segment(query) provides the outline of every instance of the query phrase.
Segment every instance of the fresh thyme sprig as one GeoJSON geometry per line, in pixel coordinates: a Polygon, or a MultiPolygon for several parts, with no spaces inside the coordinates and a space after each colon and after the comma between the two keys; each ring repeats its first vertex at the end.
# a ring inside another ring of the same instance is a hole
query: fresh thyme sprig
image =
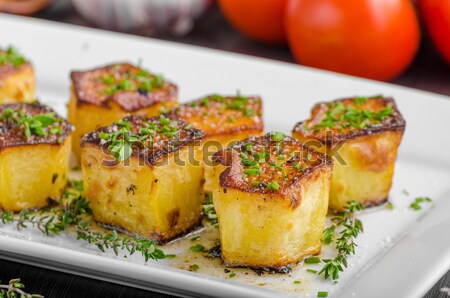
{"type": "Polygon", "coordinates": [[[52,234],[58,234],[65,229],[63,222],[58,222],[54,215],[45,215],[41,216],[39,215],[35,215],[27,209],[23,209],[16,218],[13,212],[9,211],[4,211],[0,210],[0,219],[4,224],[15,223],[18,230],[25,228],[31,227],[35,227],[48,236],[52,234]]]}
{"type": "Polygon", "coordinates": [[[136,235],[135,237],[128,237],[126,236],[120,237],[114,229],[112,233],[103,234],[105,233],[96,232],[91,229],[89,222],[83,221],[76,225],[75,227],[77,234],[77,239],[81,239],[87,241],[88,243],[96,245],[98,249],[104,252],[108,249],[112,249],[116,255],[119,255],[119,250],[126,250],[132,256],[137,250],[143,256],[146,262],[150,259],[158,260],[166,258],[165,253],[160,249],[158,247],[154,241],[140,238],[136,235]]]}
{"type": "Polygon", "coordinates": [[[93,230],[91,224],[85,219],[93,213],[89,207],[89,203],[82,194],[82,184],[78,181],[71,181],[68,188],[64,193],[60,205],[49,210],[45,210],[39,214],[25,209],[16,217],[13,212],[0,210],[0,222],[7,224],[15,223],[18,230],[30,227],[34,227],[38,229],[47,236],[57,235],[69,228],[73,228],[77,235],[77,239],[84,240],[91,244],[96,245],[98,249],[104,252],[111,248],[117,256],[120,250],[125,250],[132,256],[136,251],[140,252],[147,262],[150,259],[158,260],[167,257],[164,253],[156,244],[153,240],[144,239],[137,237],[119,236],[115,230],[111,233],[101,233],[93,230]]]}
{"type": "Polygon", "coordinates": [[[348,256],[355,254],[356,243],[353,241],[363,230],[362,221],[356,218],[356,212],[364,210],[364,206],[362,204],[355,201],[350,201],[347,205],[344,211],[340,212],[334,217],[332,219],[333,224],[329,227],[325,229],[322,238],[322,242],[325,244],[331,244],[334,240],[338,254],[332,259],[324,259],[322,260],[325,264],[319,272],[319,275],[323,273],[326,280],[330,277],[335,281],[339,279],[339,272],[343,272],[343,267],[347,267],[347,260],[348,256]],[[339,237],[335,239],[335,232],[340,226],[342,229],[339,233],[339,237]]]}
{"type": "Polygon", "coordinates": [[[1,280],[0,283],[0,298],[43,298],[44,296],[37,294],[31,294],[27,293],[24,291],[25,285],[21,283],[20,279],[11,279],[8,284],[1,284],[1,280]]]}

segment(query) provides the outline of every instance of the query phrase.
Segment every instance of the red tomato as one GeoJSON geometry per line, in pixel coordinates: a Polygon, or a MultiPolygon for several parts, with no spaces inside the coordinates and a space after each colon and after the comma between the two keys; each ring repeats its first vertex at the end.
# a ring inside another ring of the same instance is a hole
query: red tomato
{"type": "Polygon", "coordinates": [[[418,4],[425,21],[429,34],[431,37],[438,50],[450,64],[450,0],[419,0],[418,4]]]}
{"type": "Polygon", "coordinates": [[[420,29],[414,9],[409,0],[290,0],[287,7],[286,18],[286,27],[289,44],[294,55],[299,62],[309,66],[377,80],[389,80],[400,74],[412,61],[417,51],[420,40],[420,29]]]}
{"type": "Polygon", "coordinates": [[[284,16],[287,0],[219,0],[219,4],[222,11],[231,24],[241,32],[249,37],[260,41],[272,43],[279,43],[285,41],[284,24],[284,16]]]}

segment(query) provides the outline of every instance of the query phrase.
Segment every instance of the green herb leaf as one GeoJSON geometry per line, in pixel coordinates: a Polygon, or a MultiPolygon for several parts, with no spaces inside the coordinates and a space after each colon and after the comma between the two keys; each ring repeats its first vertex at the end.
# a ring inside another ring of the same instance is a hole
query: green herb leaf
{"type": "Polygon", "coordinates": [[[318,274],[324,274],[324,278],[327,279],[330,277],[336,282],[339,278],[339,272],[342,272],[347,265],[347,257],[354,254],[356,245],[354,240],[363,230],[362,222],[356,218],[356,212],[364,210],[364,206],[360,203],[355,201],[350,201],[347,205],[344,211],[338,213],[336,217],[332,218],[333,225],[325,230],[322,236],[322,240],[324,244],[329,244],[334,240],[336,247],[338,254],[332,259],[322,260],[325,264],[319,272],[318,274]],[[340,235],[336,240],[334,235],[336,230],[338,227],[342,229],[339,234],[340,235]]]}
{"type": "Polygon", "coordinates": [[[200,269],[199,265],[195,264],[191,265],[189,267],[190,272],[191,271],[195,271],[193,272],[198,271],[199,267],[200,269]]]}
{"type": "Polygon", "coordinates": [[[5,64],[8,63],[14,66],[15,67],[17,67],[27,62],[23,55],[20,54],[14,47],[10,46],[5,52],[0,52],[0,66],[5,64]]]}
{"type": "Polygon", "coordinates": [[[268,190],[272,190],[276,191],[278,190],[280,186],[276,181],[272,181],[271,183],[267,184],[267,186],[268,190]]]}
{"type": "Polygon", "coordinates": [[[318,257],[311,257],[304,259],[304,263],[307,264],[317,264],[321,262],[321,259],[318,257]]]}
{"type": "Polygon", "coordinates": [[[368,101],[368,97],[355,97],[354,102],[357,105],[359,105],[368,101]]]}
{"type": "Polygon", "coordinates": [[[271,135],[272,140],[273,140],[277,142],[281,142],[285,137],[286,136],[282,133],[280,132],[275,132],[271,133],[271,135]]]}
{"type": "Polygon", "coordinates": [[[425,202],[432,202],[432,198],[431,200],[429,197],[416,197],[413,202],[410,204],[410,208],[416,211],[421,210],[422,208],[421,204],[425,202]]]}
{"type": "Polygon", "coordinates": [[[203,245],[199,244],[198,244],[194,246],[189,247],[191,248],[189,249],[194,252],[205,252],[206,250],[206,249],[203,245]]]}

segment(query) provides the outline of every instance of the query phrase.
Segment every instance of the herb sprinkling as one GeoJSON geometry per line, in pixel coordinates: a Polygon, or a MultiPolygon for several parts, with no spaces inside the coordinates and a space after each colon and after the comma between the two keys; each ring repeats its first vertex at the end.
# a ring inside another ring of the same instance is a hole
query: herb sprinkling
{"type": "Polygon", "coordinates": [[[43,298],[44,296],[37,294],[30,294],[25,292],[25,286],[21,281],[20,279],[11,279],[8,284],[2,284],[0,280],[0,298],[43,298]]]}
{"type": "Polygon", "coordinates": [[[217,226],[218,222],[217,216],[214,207],[213,202],[213,198],[211,194],[206,194],[205,199],[202,205],[203,213],[208,221],[209,221],[211,225],[216,226],[217,226]]]}
{"type": "MultiPolygon", "coordinates": [[[[346,107],[340,102],[333,102],[328,104],[328,109],[325,114],[325,118],[319,123],[314,127],[316,131],[326,128],[330,128],[339,125],[343,128],[351,127],[354,128],[362,129],[369,125],[373,124],[377,124],[381,122],[393,114],[393,107],[390,105],[377,112],[373,112],[368,110],[359,110],[352,107],[346,107]]],[[[354,102],[358,105],[362,104],[363,100],[361,98],[357,98],[354,102]]]]}
{"type": "Polygon", "coordinates": [[[100,80],[105,86],[102,92],[107,95],[110,96],[114,94],[119,91],[132,91],[137,92],[142,95],[146,95],[156,89],[162,88],[164,85],[164,78],[160,75],[154,75],[144,70],[133,71],[129,71],[121,72],[121,65],[118,65],[112,69],[120,73],[115,75],[111,74],[103,74],[100,78],[100,80]]]}
{"type": "Polygon", "coordinates": [[[364,206],[356,201],[353,201],[348,203],[345,210],[339,213],[334,217],[332,219],[333,224],[329,227],[325,229],[322,238],[322,242],[327,245],[332,243],[334,240],[338,254],[332,259],[326,259],[322,260],[325,264],[319,272],[318,274],[324,274],[325,279],[331,277],[335,281],[339,279],[339,273],[342,272],[344,267],[347,267],[347,258],[351,255],[355,254],[356,243],[353,241],[363,230],[362,222],[356,218],[356,212],[364,210],[364,206]],[[342,229],[339,233],[339,237],[335,239],[335,234],[340,226],[342,229]]]}
{"type": "Polygon", "coordinates": [[[7,64],[7,63],[12,65],[15,67],[17,67],[27,62],[23,55],[22,55],[13,47],[11,46],[10,45],[6,51],[0,51],[0,66],[7,64]]]}
{"type": "Polygon", "coordinates": [[[124,251],[131,255],[138,251],[144,257],[145,261],[152,259],[156,260],[165,258],[166,256],[162,250],[158,247],[154,241],[137,237],[120,236],[114,229],[113,232],[103,233],[93,230],[89,220],[92,212],[89,207],[89,203],[84,197],[82,193],[82,183],[79,181],[70,181],[69,186],[64,193],[59,206],[55,207],[48,211],[39,213],[30,211],[26,209],[21,211],[17,217],[13,212],[0,210],[0,221],[4,224],[15,224],[18,230],[31,227],[35,227],[47,236],[57,235],[69,229],[75,231],[77,238],[85,241],[96,246],[101,251],[111,250],[118,256],[120,251],[124,251]]]}
{"type": "Polygon", "coordinates": [[[422,208],[421,204],[425,202],[432,202],[432,199],[428,197],[416,197],[413,202],[410,204],[410,208],[416,211],[421,210],[422,208]]]}
{"type": "Polygon", "coordinates": [[[22,111],[17,111],[6,107],[0,116],[0,121],[17,125],[22,127],[24,135],[27,139],[32,137],[33,135],[37,136],[58,135],[62,135],[62,129],[60,125],[63,119],[57,118],[53,112],[38,114],[33,116],[29,114],[26,114],[22,111]]]}

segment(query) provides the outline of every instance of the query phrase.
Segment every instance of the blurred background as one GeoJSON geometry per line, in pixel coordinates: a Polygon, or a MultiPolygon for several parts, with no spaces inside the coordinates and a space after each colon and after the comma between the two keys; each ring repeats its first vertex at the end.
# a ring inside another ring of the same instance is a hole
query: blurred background
{"type": "Polygon", "coordinates": [[[61,22],[151,37],[299,64],[371,79],[390,82],[443,94],[450,95],[450,0],[244,0],[25,0],[0,0],[0,11],[61,22]]]}

